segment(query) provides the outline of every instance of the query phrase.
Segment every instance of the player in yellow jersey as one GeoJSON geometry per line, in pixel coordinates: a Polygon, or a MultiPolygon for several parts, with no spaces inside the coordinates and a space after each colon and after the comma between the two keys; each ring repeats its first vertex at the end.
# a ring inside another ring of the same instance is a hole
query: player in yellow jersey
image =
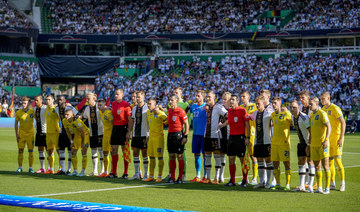
{"type": "MultiPolygon", "coordinates": [[[[257,183],[258,169],[258,163],[256,157],[253,156],[254,151],[255,133],[255,121],[251,120],[249,121],[250,125],[250,141],[248,145],[247,146],[247,153],[249,154],[252,161],[253,177],[252,181],[251,181],[250,185],[256,185],[257,183]]],[[[250,103],[250,93],[247,91],[243,91],[241,94],[241,100],[242,104],[240,106],[246,109],[247,113],[251,116],[256,110],[257,112],[257,108],[255,103],[250,103]]]]}
{"type": "Polygon", "coordinates": [[[147,149],[148,156],[150,157],[150,171],[149,178],[143,181],[149,182],[154,180],[154,171],[156,166],[156,162],[155,158],[158,158],[158,176],[156,182],[162,182],[162,174],[164,166],[163,156],[164,150],[164,139],[163,128],[164,122],[167,118],[167,115],[163,111],[162,107],[156,104],[156,100],[153,96],[147,100],[148,109],[147,114],[147,119],[149,126],[149,137],[147,149]]]}
{"type": "Polygon", "coordinates": [[[49,166],[51,167],[44,173],[47,174],[54,174],[54,160],[55,162],[54,149],[58,147],[58,141],[60,130],[59,124],[60,118],[55,105],[54,104],[54,97],[51,95],[47,95],[46,98],[46,102],[47,106],[46,111],[46,143],[48,154],[49,166]]]}
{"type": "MultiPolygon", "coordinates": [[[[330,181],[329,158],[329,138],[331,131],[331,126],[327,114],[323,110],[319,109],[319,99],[316,97],[311,97],[309,106],[312,112],[310,116],[311,134],[311,139],[309,140],[310,146],[310,159],[314,162],[316,171],[316,177],[318,185],[318,189],[317,192],[319,193],[330,194],[330,181]],[[321,163],[325,171],[325,175],[326,183],[324,193],[322,189],[322,178],[321,163]]],[[[308,188],[308,192],[313,192],[313,185],[310,184],[308,188]]]]}
{"type": "Polygon", "coordinates": [[[346,128],[346,123],[341,110],[337,105],[333,104],[330,100],[330,96],[329,92],[325,92],[321,95],[320,99],[323,106],[322,110],[327,113],[330,122],[331,128],[331,132],[329,142],[330,140],[330,149],[329,166],[331,174],[330,189],[335,190],[336,189],[335,182],[335,171],[334,160],[338,169],[338,173],[340,177],[341,183],[340,187],[340,191],[345,191],[345,172],[341,157],[343,148],[345,130],[346,128]]]}
{"type": "Polygon", "coordinates": [[[274,189],[281,189],[280,182],[280,170],[279,163],[281,160],[284,164],[285,168],[286,182],[286,186],[283,190],[290,190],[290,180],[291,176],[290,159],[290,126],[292,123],[291,113],[288,111],[281,111],[281,107],[282,99],[279,97],[274,97],[272,100],[272,105],[275,111],[271,116],[273,128],[273,133],[271,145],[271,158],[274,167],[273,171],[276,181],[276,185],[274,189]]]}
{"type": "Polygon", "coordinates": [[[29,157],[29,171],[30,173],[34,173],[32,166],[33,164],[34,159],[33,155],[34,143],[34,110],[30,108],[29,107],[29,103],[30,99],[26,97],[22,97],[22,109],[18,110],[15,115],[15,131],[18,148],[19,149],[18,154],[18,166],[19,166],[16,172],[22,172],[23,154],[25,146],[27,145],[28,149],[29,157]],[[20,127],[19,125],[20,122],[20,127]]]}
{"type": "Polygon", "coordinates": [[[103,140],[102,147],[104,155],[104,160],[103,158],[104,164],[104,172],[99,175],[98,177],[106,177],[109,175],[108,170],[109,164],[110,158],[109,160],[109,155],[111,151],[111,147],[110,142],[112,132],[113,124],[113,118],[111,109],[110,109],[106,107],[106,103],[104,99],[99,99],[98,101],[98,105],[100,117],[104,126],[103,140]]]}
{"type": "Polygon", "coordinates": [[[83,122],[81,119],[75,119],[75,117],[74,113],[72,109],[67,109],[65,112],[65,117],[62,121],[64,127],[71,144],[72,152],[72,160],[74,171],[71,173],[67,175],[70,176],[75,176],[84,177],[85,175],[85,171],[87,164],[87,150],[89,146],[90,135],[89,134],[90,132],[88,128],[83,122]],[[77,168],[77,152],[81,147],[82,159],[82,169],[80,173],[78,173],[77,168]]]}

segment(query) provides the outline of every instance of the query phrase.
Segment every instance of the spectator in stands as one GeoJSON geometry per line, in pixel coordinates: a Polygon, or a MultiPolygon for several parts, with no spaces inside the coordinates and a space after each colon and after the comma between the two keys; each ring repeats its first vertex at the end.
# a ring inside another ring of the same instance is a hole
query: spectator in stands
{"type": "Polygon", "coordinates": [[[25,16],[21,14],[16,10],[10,7],[7,0],[0,0],[0,27],[4,27],[8,28],[13,27],[18,27],[29,28],[33,27],[33,25],[25,16]]]}

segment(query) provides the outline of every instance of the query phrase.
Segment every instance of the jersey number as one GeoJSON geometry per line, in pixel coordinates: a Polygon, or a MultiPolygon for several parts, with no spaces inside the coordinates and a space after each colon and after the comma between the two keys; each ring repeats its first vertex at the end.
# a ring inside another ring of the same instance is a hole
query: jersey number
{"type": "Polygon", "coordinates": [[[287,157],[289,157],[289,151],[285,151],[285,152],[284,156],[287,157]]]}
{"type": "Polygon", "coordinates": [[[280,119],[284,119],[285,115],[283,114],[281,114],[279,118],[280,119]]]}
{"type": "Polygon", "coordinates": [[[249,111],[253,110],[253,106],[249,106],[248,109],[249,111]]]}

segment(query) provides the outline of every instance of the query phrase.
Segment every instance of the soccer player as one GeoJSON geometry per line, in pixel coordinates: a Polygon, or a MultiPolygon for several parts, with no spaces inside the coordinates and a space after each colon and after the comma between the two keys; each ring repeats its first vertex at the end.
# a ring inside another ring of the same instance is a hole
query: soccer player
{"type": "Polygon", "coordinates": [[[171,106],[168,112],[168,118],[169,116],[168,122],[169,126],[167,144],[168,151],[170,155],[170,166],[171,178],[166,183],[172,183],[181,184],[183,181],[183,173],[185,165],[184,162],[183,155],[185,143],[187,142],[187,138],[189,130],[189,125],[185,111],[178,106],[177,105],[179,99],[177,95],[172,95],[169,101],[171,106]],[[175,182],[176,157],[178,159],[179,165],[179,173],[178,178],[175,182]]]}
{"type": "Polygon", "coordinates": [[[40,169],[34,173],[45,173],[45,153],[44,151],[46,147],[46,106],[42,104],[43,100],[41,95],[38,95],[34,98],[35,104],[34,112],[36,124],[35,147],[36,145],[38,148],[39,153],[40,169]]]}
{"type": "Polygon", "coordinates": [[[72,109],[66,109],[65,113],[65,117],[62,121],[68,137],[70,141],[72,150],[72,162],[74,170],[72,173],[68,174],[68,176],[73,176],[84,177],[85,175],[85,171],[87,164],[87,149],[89,145],[89,130],[88,128],[83,122],[80,118],[76,119],[74,113],[72,109]],[[77,152],[81,147],[82,159],[82,169],[80,173],[78,173],[77,168],[77,152]]]}
{"type": "MultiPolygon", "coordinates": [[[[308,115],[300,111],[299,105],[297,101],[293,99],[290,103],[290,111],[292,115],[292,119],[293,125],[297,133],[299,140],[297,147],[298,164],[299,170],[300,186],[294,191],[305,191],[305,185],[306,167],[305,165],[309,151],[310,126],[310,122],[309,117],[308,115]]],[[[313,184],[315,173],[315,168],[312,161],[309,161],[310,165],[310,178],[311,184],[313,184]]]]}
{"type": "MultiPolygon", "coordinates": [[[[131,109],[129,103],[123,100],[124,93],[123,89],[120,88],[115,90],[115,100],[112,104],[113,127],[111,138],[111,146],[112,164],[112,168],[111,172],[107,178],[117,178],[117,172],[118,154],[118,150],[120,144],[123,152],[124,152],[125,142],[126,144],[127,140],[126,136],[128,131],[128,124],[131,117],[131,109]]],[[[128,163],[124,157],[124,173],[121,178],[126,180],[128,177],[128,163]]]]}
{"type": "MultiPolygon", "coordinates": [[[[310,117],[311,133],[311,138],[309,142],[310,144],[310,157],[313,161],[315,165],[316,171],[316,175],[318,186],[317,192],[326,194],[330,194],[330,181],[329,158],[329,138],[331,131],[331,126],[327,114],[321,109],[319,109],[319,99],[316,97],[311,97],[309,106],[312,112],[310,117]],[[322,178],[321,163],[325,171],[325,175],[326,183],[324,193],[322,189],[322,178]]],[[[309,192],[313,192],[313,186],[311,183],[309,186],[309,192]]]]}
{"type": "MultiPolygon", "coordinates": [[[[253,177],[251,182],[250,185],[256,185],[257,183],[258,169],[258,163],[256,157],[254,157],[254,151],[255,131],[255,122],[252,120],[249,121],[250,127],[250,141],[248,145],[247,146],[247,152],[249,155],[252,161],[253,177]]],[[[251,103],[250,100],[250,93],[247,91],[243,91],[241,94],[241,100],[242,104],[240,106],[246,109],[247,113],[251,115],[257,110],[256,105],[255,103],[251,103]]],[[[246,134],[247,138],[249,135],[246,134]]]]}
{"type": "Polygon", "coordinates": [[[136,98],[137,104],[132,110],[132,116],[129,122],[129,126],[127,135],[127,139],[130,140],[131,134],[132,132],[132,140],[131,145],[133,152],[134,163],[135,169],[135,173],[133,177],[129,178],[129,180],[141,179],[139,170],[140,164],[140,160],[139,155],[141,150],[143,159],[144,173],[144,180],[148,179],[148,166],[147,145],[149,133],[149,126],[147,120],[147,115],[148,107],[145,103],[145,91],[138,91],[136,94],[136,98]]]}
{"type": "Polygon", "coordinates": [[[300,95],[300,100],[301,104],[299,109],[300,109],[301,112],[307,114],[309,117],[311,113],[311,111],[309,105],[310,96],[310,92],[306,90],[304,90],[300,92],[299,97],[300,95]]]}
{"type": "Polygon", "coordinates": [[[201,183],[206,183],[219,184],[219,174],[221,167],[221,159],[220,154],[221,152],[219,132],[219,128],[220,116],[227,116],[227,111],[222,104],[215,104],[215,92],[211,90],[206,94],[207,108],[207,121],[206,125],[204,143],[205,159],[206,175],[207,173],[206,179],[202,180],[201,183]],[[211,182],[211,160],[212,154],[214,154],[215,162],[215,177],[213,182],[211,182]]]}
{"type": "Polygon", "coordinates": [[[29,103],[30,99],[27,97],[23,97],[22,100],[22,109],[18,110],[15,115],[15,132],[18,148],[19,149],[18,154],[18,166],[19,166],[16,172],[22,172],[23,154],[25,146],[27,145],[28,149],[29,157],[29,171],[30,173],[34,173],[34,171],[32,167],[34,159],[33,155],[34,141],[34,129],[33,125],[34,121],[34,110],[30,108],[29,107],[29,103]]]}
{"type": "Polygon", "coordinates": [[[131,96],[132,102],[132,103],[130,106],[132,110],[137,104],[136,96],[138,95],[136,95],[138,91],[134,91],[131,96]]]}
{"type": "Polygon", "coordinates": [[[164,136],[163,129],[164,123],[167,119],[167,115],[165,114],[161,105],[156,105],[156,99],[152,97],[148,99],[147,104],[149,110],[147,112],[147,119],[149,127],[149,137],[147,151],[148,155],[150,158],[150,171],[149,178],[143,181],[147,182],[154,181],[154,172],[156,165],[155,158],[158,158],[158,176],[156,182],[162,182],[162,174],[164,166],[163,154],[164,152],[164,136]]]}
{"type": "MultiPolygon", "coordinates": [[[[225,127],[221,127],[220,130],[221,133],[219,134],[220,138],[220,149],[221,147],[220,154],[220,159],[221,165],[218,182],[221,183],[225,182],[224,181],[224,172],[226,164],[225,156],[227,153],[227,149],[229,137],[229,127],[227,126],[223,126],[225,127]]],[[[225,109],[227,110],[230,108],[230,104],[231,94],[230,92],[225,92],[222,96],[222,103],[225,109]]],[[[227,121],[227,117],[226,115],[224,116],[220,116],[220,123],[222,124],[226,122],[227,121]]]]}
{"type": "Polygon", "coordinates": [[[54,159],[55,161],[54,150],[55,148],[58,149],[58,142],[60,130],[59,124],[60,118],[55,105],[54,104],[54,98],[51,94],[46,96],[46,101],[47,105],[46,112],[46,143],[48,154],[48,158],[50,166],[49,170],[46,171],[45,174],[54,174],[54,159]]]}
{"type": "Polygon", "coordinates": [[[193,179],[189,181],[194,182],[200,182],[201,180],[201,166],[202,166],[200,154],[203,154],[203,158],[204,156],[204,136],[206,124],[206,115],[204,99],[205,97],[205,91],[203,90],[198,90],[195,97],[196,101],[191,107],[190,110],[193,115],[193,128],[192,149],[192,153],[194,154],[195,158],[196,177],[193,179]]]}
{"type": "Polygon", "coordinates": [[[272,111],[273,109],[271,103],[270,105],[271,91],[264,89],[263,89],[260,91],[260,95],[264,97],[264,105],[266,110],[269,106],[270,107],[272,111]]]}
{"type": "Polygon", "coordinates": [[[110,141],[112,132],[113,124],[113,117],[111,109],[110,109],[106,107],[106,103],[104,99],[99,99],[97,104],[99,109],[99,114],[104,127],[104,130],[102,142],[102,146],[104,157],[103,156],[104,168],[104,172],[99,175],[98,177],[106,177],[109,175],[108,171],[109,163],[110,159],[109,156],[111,149],[110,141]]]}
{"type": "Polygon", "coordinates": [[[341,183],[340,187],[340,191],[345,191],[345,172],[344,167],[342,163],[342,159],[341,159],[345,133],[346,125],[341,109],[330,101],[330,96],[329,92],[323,92],[320,98],[323,106],[322,110],[327,113],[330,123],[331,127],[330,142],[330,150],[329,165],[331,173],[330,190],[336,190],[335,181],[335,171],[334,160],[338,169],[338,173],[340,177],[341,183]]]}
{"type": "Polygon", "coordinates": [[[255,121],[255,136],[254,155],[257,159],[258,163],[258,169],[260,181],[254,188],[271,188],[271,177],[273,169],[273,164],[271,160],[271,146],[272,134],[273,130],[271,126],[271,115],[274,111],[271,105],[265,108],[266,100],[264,96],[260,95],[255,100],[256,106],[258,110],[251,115],[251,119],[255,121]]]}
{"type": "MultiPolygon", "coordinates": [[[[243,166],[244,158],[246,150],[246,145],[249,145],[250,136],[246,137],[244,132],[247,132],[247,135],[250,135],[250,127],[249,123],[250,117],[244,108],[239,106],[240,98],[238,95],[231,95],[230,103],[230,107],[228,111],[228,120],[224,123],[219,126],[220,127],[224,126],[229,125],[230,130],[230,134],[229,139],[227,146],[227,154],[229,158],[230,181],[224,186],[236,186],[235,181],[236,167],[235,163],[236,159],[236,156],[240,158],[241,166],[243,166]]],[[[242,171],[243,175],[243,179],[240,187],[247,187],[247,177],[248,173],[243,168],[242,171]]]]}
{"type": "Polygon", "coordinates": [[[98,155],[97,153],[99,150],[101,168],[101,172],[99,173],[104,173],[103,152],[102,147],[102,143],[104,128],[103,124],[100,117],[98,105],[96,104],[97,96],[97,95],[93,93],[89,93],[88,95],[87,93],[87,98],[88,105],[84,110],[83,115],[83,119],[87,119],[89,124],[90,136],[90,145],[92,156],[93,170],[94,171],[87,176],[98,176],[98,155]]]}
{"type": "Polygon", "coordinates": [[[281,107],[282,99],[279,97],[274,97],[272,100],[272,105],[275,111],[270,115],[272,116],[273,134],[271,144],[271,158],[274,167],[273,171],[276,181],[276,185],[273,189],[281,189],[280,182],[280,169],[279,164],[281,160],[285,167],[286,185],[284,189],[286,191],[290,190],[291,166],[290,168],[290,126],[292,123],[291,113],[288,111],[281,112],[281,107]]]}

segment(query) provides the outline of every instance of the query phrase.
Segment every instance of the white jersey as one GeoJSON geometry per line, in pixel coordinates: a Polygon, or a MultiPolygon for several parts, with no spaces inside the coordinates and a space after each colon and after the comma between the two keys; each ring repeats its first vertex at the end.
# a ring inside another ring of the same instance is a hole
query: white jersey
{"type": "Polygon", "coordinates": [[[213,107],[209,108],[209,110],[207,113],[207,120],[205,132],[205,137],[210,138],[214,138],[219,139],[221,135],[221,131],[218,128],[220,121],[221,116],[225,116],[227,113],[227,111],[223,105],[219,104],[215,104],[213,107]]]}
{"type": "Polygon", "coordinates": [[[95,106],[95,110],[91,112],[91,110],[90,106],[87,106],[84,111],[83,114],[83,118],[88,120],[88,125],[90,133],[90,136],[93,136],[94,129],[93,131],[92,126],[93,125],[97,124],[97,135],[103,135],[104,129],[104,127],[101,119],[100,116],[99,110],[97,104],[95,106]],[[91,114],[92,113],[94,114],[91,114]]]}
{"type": "Polygon", "coordinates": [[[299,143],[306,144],[310,143],[309,142],[309,135],[310,137],[308,130],[310,127],[310,120],[308,115],[302,112],[301,111],[297,119],[293,115],[292,117],[292,121],[295,128],[298,136],[299,138],[299,143]]]}
{"type": "Polygon", "coordinates": [[[272,137],[273,133],[273,128],[271,125],[271,115],[274,111],[273,107],[269,106],[262,112],[256,111],[251,115],[251,119],[255,122],[255,144],[271,144],[272,137]]]}
{"type": "Polygon", "coordinates": [[[39,109],[36,105],[34,109],[36,125],[37,133],[45,133],[46,135],[46,105],[42,105],[39,109]]]}
{"type": "Polygon", "coordinates": [[[148,137],[149,135],[149,127],[147,119],[147,114],[148,108],[147,104],[145,104],[141,107],[137,106],[133,107],[132,112],[132,119],[134,119],[133,128],[133,137],[148,137]]]}

